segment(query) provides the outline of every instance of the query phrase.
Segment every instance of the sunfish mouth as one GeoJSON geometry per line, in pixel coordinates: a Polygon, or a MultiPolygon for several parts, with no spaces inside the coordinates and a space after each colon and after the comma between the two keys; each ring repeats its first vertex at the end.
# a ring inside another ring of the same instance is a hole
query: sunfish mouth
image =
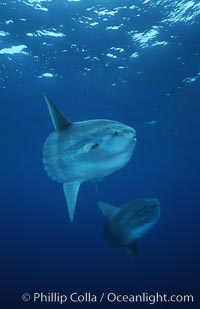
{"type": "Polygon", "coordinates": [[[136,132],[133,128],[129,128],[124,131],[125,136],[131,139],[136,142],[137,141],[136,136],[136,132]]]}

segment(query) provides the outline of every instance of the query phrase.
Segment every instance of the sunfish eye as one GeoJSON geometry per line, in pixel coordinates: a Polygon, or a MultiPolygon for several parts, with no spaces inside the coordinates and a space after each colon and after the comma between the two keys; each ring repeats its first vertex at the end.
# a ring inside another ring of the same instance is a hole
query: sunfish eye
{"type": "Polygon", "coordinates": [[[114,133],[115,136],[118,136],[119,134],[118,130],[117,132],[116,130],[114,133]]]}

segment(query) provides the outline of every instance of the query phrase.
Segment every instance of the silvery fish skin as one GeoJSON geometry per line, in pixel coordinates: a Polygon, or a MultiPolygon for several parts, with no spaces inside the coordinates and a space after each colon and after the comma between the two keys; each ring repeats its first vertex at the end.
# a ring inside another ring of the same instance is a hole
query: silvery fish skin
{"type": "Polygon", "coordinates": [[[90,120],[79,122],[71,122],[65,119],[53,103],[44,95],[55,130],[55,131],[48,136],[44,144],[43,157],[44,168],[50,178],[62,184],[67,202],[69,212],[70,220],[73,221],[76,203],[80,184],[86,181],[102,178],[124,167],[131,158],[136,144],[136,133],[133,128],[116,121],[103,119],[90,120]]]}
{"type": "Polygon", "coordinates": [[[123,206],[119,208],[113,206],[103,202],[98,202],[99,206],[102,211],[108,218],[104,225],[104,234],[106,239],[111,243],[116,246],[121,247],[127,247],[133,256],[136,252],[136,241],[151,230],[154,226],[159,220],[160,216],[160,204],[157,199],[147,198],[142,198],[130,202],[123,206]]]}
{"type": "Polygon", "coordinates": [[[49,177],[61,183],[70,182],[81,182],[104,177],[123,167],[131,158],[135,145],[135,130],[130,127],[114,121],[98,119],[100,120],[91,120],[75,123],[70,127],[61,131],[56,131],[50,134],[46,140],[44,146],[44,160],[43,158],[44,167],[47,172],[49,177]]]}

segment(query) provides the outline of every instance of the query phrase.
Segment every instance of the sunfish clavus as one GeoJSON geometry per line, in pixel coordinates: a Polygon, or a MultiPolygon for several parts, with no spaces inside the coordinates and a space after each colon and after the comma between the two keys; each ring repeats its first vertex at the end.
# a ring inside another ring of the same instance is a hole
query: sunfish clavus
{"type": "Polygon", "coordinates": [[[77,197],[80,184],[86,181],[102,178],[122,168],[131,158],[136,142],[136,134],[134,129],[119,122],[110,120],[100,119],[77,122],[72,122],[67,120],[50,100],[44,95],[55,130],[47,138],[44,145],[43,158],[44,167],[49,177],[58,182],[63,184],[64,191],[68,207],[69,214],[71,222],[73,221],[77,197]]]}
{"type": "Polygon", "coordinates": [[[156,199],[142,198],[130,202],[118,208],[107,203],[99,201],[98,203],[99,207],[105,216],[108,218],[104,225],[104,235],[107,240],[114,245],[118,247],[123,247],[127,248],[129,252],[132,256],[136,255],[137,251],[137,240],[150,231],[158,221],[160,217],[160,202],[156,199]]]}

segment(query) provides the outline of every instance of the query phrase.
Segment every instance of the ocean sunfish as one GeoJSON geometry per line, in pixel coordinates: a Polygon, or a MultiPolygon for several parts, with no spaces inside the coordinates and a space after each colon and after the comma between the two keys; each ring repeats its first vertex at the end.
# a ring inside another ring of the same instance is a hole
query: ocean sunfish
{"type": "Polygon", "coordinates": [[[64,118],[64,117],[48,97],[44,95],[54,127],[55,131],[48,136],[44,144],[43,157],[44,168],[51,179],[63,184],[64,191],[68,207],[69,215],[72,223],[80,184],[86,181],[98,179],[102,178],[124,167],[130,159],[133,153],[136,143],[136,133],[133,128],[116,121],[101,119],[91,120],[79,122],[72,122],[64,118]]]}
{"type": "Polygon", "coordinates": [[[104,235],[107,240],[114,245],[120,247],[126,247],[132,256],[137,255],[137,240],[150,231],[153,227],[158,221],[160,217],[160,202],[156,199],[142,198],[130,202],[126,204],[119,208],[116,207],[101,201],[98,202],[99,207],[105,216],[108,218],[104,225],[104,235]]]}

